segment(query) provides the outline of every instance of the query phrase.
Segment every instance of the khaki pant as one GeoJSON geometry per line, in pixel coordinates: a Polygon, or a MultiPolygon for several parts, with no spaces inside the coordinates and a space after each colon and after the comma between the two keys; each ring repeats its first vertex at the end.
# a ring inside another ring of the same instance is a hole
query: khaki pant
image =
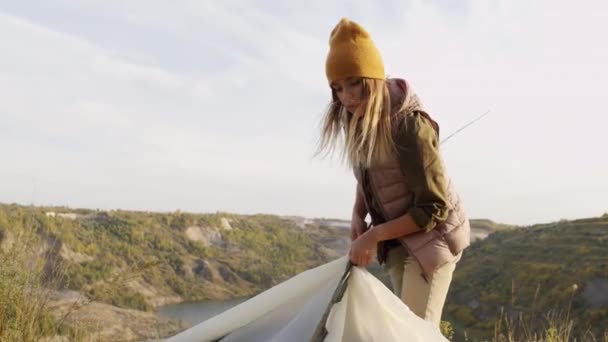
{"type": "Polygon", "coordinates": [[[418,262],[413,257],[407,256],[407,253],[403,247],[399,246],[390,250],[388,256],[387,261],[385,266],[390,276],[394,293],[418,316],[433,323],[439,328],[443,308],[456,264],[462,255],[459,255],[455,260],[441,267],[428,277],[428,281],[423,278],[421,269],[418,262]]]}

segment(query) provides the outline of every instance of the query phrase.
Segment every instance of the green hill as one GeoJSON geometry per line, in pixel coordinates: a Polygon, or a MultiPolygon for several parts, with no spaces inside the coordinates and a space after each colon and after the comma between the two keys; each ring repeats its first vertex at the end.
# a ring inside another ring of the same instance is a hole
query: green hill
{"type": "Polygon", "coordinates": [[[463,341],[465,329],[469,341],[492,338],[496,324],[502,313],[503,321],[519,322],[519,327],[540,331],[551,328],[552,323],[565,323],[573,319],[572,335],[583,336],[588,330],[601,338],[608,327],[608,214],[603,217],[536,225],[517,229],[504,229],[496,232],[484,240],[475,242],[465,253],[456,270],[447,302],[444,318],[452,322],[456,328],[456,337],[463,341]]]}
{"type": "MultiPolygon", "coordinates": [[[[230,299],[258,293],[298,273],[345,254],[349,246],[347,221],[261,215],[238,215],[226,213],[200,214],[178,212],[166,213],[123,211],[102,211],[53,207],[30,207],[0,204],[0,253],[8,253],[24,231],[35,232],[36,242],[31,252],[47,261],[46,269],[58,268],[66,271],[59,287],[80,293],[95,304],[88,308],[103,307],[105,311],[111,311],[104,303],[127,310],[149,311],[158,306],[185,301],[230,299]]],[[[601,218],[565,221],[548,224],[514,228],[487,220],[472,220],[473,244],[465,253],[456,270],[446,306],[444,319],[451,321],[456,331],[455,340],[464,340],[465,330],[468,341],[491,339],[498,322],[524,318],[528,328],[543,331],[561,316],[551,318],[552,310],[570,310],[569,318],[574,318],[573,333],[580,335],[588,330],[601,337],[608,324],[608,215],[601,218]]],[[[388,276],[375,264],[369,269],[389,286],[388,276]]],[[[132,317],[140,316],[155,324],[152,318],[129,311],[132,317]]],[[[177,329],[174,323],[165,327],[168,332],[177,329]]],[[[146,331],[144,325],[137,331],[146,331]]]]}
{"type": "MultiPolygon", "coordinates": [[[[122,211],[103,211],[57,207],[34,207],[0,204],[0,242],[6,247],[21,231],[34,230],[39,240],[39,254],[47,257],[49,263],[59,264],[66,268],[65,287],[82,293],[93,300],[131,309],[148,310],[161,305],[186,301],[228,299],[252,295],[270,287],[304,270],[321,264],[347,253],[348,245],[348,221],[313,219],[303,223],[302,218],[267,215],[236,215],[227,213],[199,214],[177,212],[165,213],[122,211]]],[[[473,227],[487,233],[502,227],[488,220],[474,220],[473,227]]]]}
{"type": "Polygon", "coordinates": [[[92,331],[106,339],[127,338],[124,332],[129,331],[129,340],[148,340],[170,335],[184,328],[182,323],[157,318],[153,311],[155,307],[179,302],[205,300],[223,300],[254,295],[305,270],[341,256],[348,246],[348,237],[343,228],[320,225],[314,221],[303,225],[291,219],[268,215],[236,215],[227,213],[195,214],[178,212],[162,213],[123,211],[102,211],[56,207],[30,207],[0,204],[0,260],[9,260],[8,264],[0,264],[0,274],[9,274],[0,278],[0,294],[13,297],[18,293],[24,305],[18,306],[8,298],[0,301],[0,339],[21,340],[27,336],[41,336],[92,331]],[[31,307],[27,287],[46,289],[35,297],[33,310],[43,319],[22,320],[21,307],[31,307]],[[30,329],[25,326],[37,321],[40,326],[30,329]],[[10,325],[25,322],[15,331],[10,325]],[[41,264],[42,274],[36,265],[41,264]],[[54,280],[49,285],[46,279],[54,280]]]}
{"type": "Polygon", "coordinates": [[[252,295],[307,269],[326,262],[337,255],[334,250],[324,247],[341,238],[337,228],[310,225],[303,229],[290,220],[270,215],[243,216],[224,213],[206,214],[113,211],[73,210],[66,208],[33,208],[14,205],[0,205],[0,240],[6,245],[25,229],[34,229],[40,239],[39,248],[50,261],[67,266],[66,287],[86,294],[89,298],[121,307],[143,310],[170,303],[210,299],[219,300],[252,295]]]}

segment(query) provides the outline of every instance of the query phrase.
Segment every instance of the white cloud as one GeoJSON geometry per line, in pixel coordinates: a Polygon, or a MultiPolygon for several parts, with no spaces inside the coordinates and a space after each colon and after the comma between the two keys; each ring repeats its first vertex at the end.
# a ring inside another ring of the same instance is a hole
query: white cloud
{"type": "Polygon", "coordinates": [[[444,149],[445,159],[472,216],[520,223],[599,214],[607,207],[601,196],[608,186],[602,175],[608,171],[608,161],[598,157],[598,146],[606,146],[603,85],[608,79],[608,49],[599,36],[606,30],[607,7],[597,1],[573,5],[558,1],[469,1],[457,3],[416,1],[374,3],[366,1],[344,2],[311,1],[304,7],[291,3],[184,1],[168,3],[149,1],[62,1],[59,6],[84,16],[106,18],[98,23],[70,25],[50,8],[42,20],[25,10],[13,15],[0,13],[0,38],[7,52],[0,55],[0,125],[14,133],[0,136],[0,150],[15,170],[3,174],[20,174],[23,191],[13,185],[0,198],[4,201],[31,196],[31,175],[40,179],[38,189],[40,201],[139,208],[174,208],[252,212],[274,212],[348,218],[352,200],[353,176],[335,163],[310,160],[318,122],[328,97],[323,67],[329,32],[343,15],[364,23],[381,49],[390,75],[409,78],[433,116],[440,121],[444,136],[490,108],[492,114],[452,139],[444,149]],[[121,27],[122,36],[108,37],[92,29],[109,21],[121,27]],[[44,179],[72,190],[63,193],[53,185],[44,186],[44,179]],[[590,198],[588,202],[567,200],[569,196],[590,198]]]}

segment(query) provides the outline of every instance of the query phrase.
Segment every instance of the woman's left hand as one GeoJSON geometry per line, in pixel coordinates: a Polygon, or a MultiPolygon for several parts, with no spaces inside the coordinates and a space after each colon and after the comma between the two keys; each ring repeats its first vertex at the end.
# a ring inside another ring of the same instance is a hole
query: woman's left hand
{"type": "Polygon", "coordinates": [[[378,241],[375,238],[375,234],[372,233],[373,229],[370,229],[352,242],[349,253],[349,257],[352,263],[358,266],[363,267],[367,267],[371,262],[373,258],[376,254],[378,241]]]}

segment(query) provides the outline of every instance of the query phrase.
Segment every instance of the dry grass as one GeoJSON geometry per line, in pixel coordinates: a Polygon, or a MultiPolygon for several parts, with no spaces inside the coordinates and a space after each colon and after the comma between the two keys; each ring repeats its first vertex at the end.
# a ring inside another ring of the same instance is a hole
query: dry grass
{"type": "Polygon", "coordinates": [[[504,315],[496,322],[493,342],[577,342],[589,341],[598,342],[608,342],[608,330],[605,331],[603,336],[596,336],[589,330],[585,333],[578,336],[574,336],[573,331],[574,320],[568,319],[567,315],[553,311],[540,318],[541,323],[537,322],[540,319],[534,319],[521,314],[516,318],[508,318],[504,315]]]}
{"type": "Polygon", "coordinates": [[[8,342],[37,341],[49,337],[58,336],[64,336],[71,341],[84,341],[84,333],[77,328],[64,324],[66,316],[58,319],[52,315],[49,307],[53,292],[60,288],[65,274],[65,269],[57,263],[47,260],[41,252],[39,242],[33,233],[22,233],[14,238],[11,245],[0,250],[0,341],[8,342]]]}
{"type": "MultiPolygon", "coordinates": [[[[533,309],[526,312],[520,312],[516,314],[507,314],[502,309],[499,319],[495,322],[493,342],[581,342],[586,341],[601,342],[608,342],[608,328],[604,331],[603,336],[595,336],[589,328],[583,333],[575,334],[575,328],[576,320],[572,313],[572,300],[577,289],[573,287],[569,303],[567,309],[563,310],[555,309],[543,314],[535,314],[533,309]]],[[[531,307],[534,308],[538,292],[538,287],[535,296],[535,300],[531,307]]]]}

